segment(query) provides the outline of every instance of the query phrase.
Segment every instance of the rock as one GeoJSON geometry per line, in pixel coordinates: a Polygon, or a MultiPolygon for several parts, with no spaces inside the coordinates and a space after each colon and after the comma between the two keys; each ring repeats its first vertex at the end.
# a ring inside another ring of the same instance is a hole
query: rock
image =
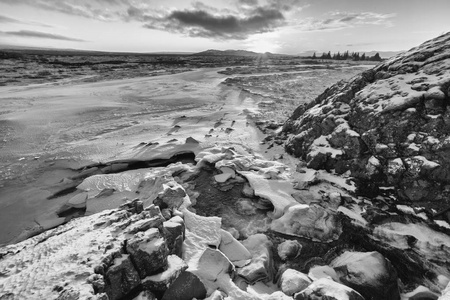
{"type": "Polygon", "coordinates": [[[162,208],[169,208],[174,209],[172,208],[178,209],[182,205],[185,200],[186,194],[185,190],[178,184],[175,182],[171,182],[162,185],[163,191],[159,193],[157,199],[153,202],[162,208]]]}
{"type": "Polygon", "coordinates": [[[308,205],[299,204],[288,207],[283,216],[273,221],[271,225],[271,229],[284,234],[306,238],[316,241],[325,242],[337,240],[342,232],[342,226],[335,213],[320,206],[316,205],[308,205]]]}
{"type": "Polygon", "coordinates": [[[90,276],[89,276],[88,280],[86,281],[92,285],[96,294],[100,293],[104,293],[105,289],[105,284],[103,276],[98,274],[94,274],[90,276]]]}
{"type": "Polygon", "coordinates": [[[277,248],[279,257],[284,261],[289,260],[295,259],[299,256],[301,252],[302,246],[298,241],[294,240],[287,240],[279,244],[277,248]]]}
{"type": "Polygon", "coordinates": [[[165,208],[161,210],[161,214],[162,214],[165,220],[168,220],[172,217],[171,213],[171,209],[167,208],[165,208]]]}
{"type": "Polygon", "coordinates": [[[221,219],[217,217],[204,217],[195,214],[184,208],[183,212],[186,229],[186,237],[183,246],[183,258],[189,265],[196,264],[198,259],[205,249],[209,247],[219,247],[221,240],[221,219]]]}
{"type": "Polygon", "coordinates": [[[214,176],[215,181],[221,183],[223,183],[227,181],[228,179],[237,177],[236,176],[236,172],[231,168],[227,167],[220,167],[219,170],[223,173],[214,176]]]}
{"type": "Polygon", "coordinates": [[[164,217],[163,219],[161,215],[156,215],[156,216],[148,218],[143,219],[136,222],[127,228],[127,233],[134,234],[141,231],[145,231],[151,228],[154,228],[160,226],[164,221],[164,217]]]}
{"type": "Polygon", "coordinates": [[[169,254],[174,254],[180,257],[182,256],[182,248],[185,235],[185,229],[184,222],[178,223],[170,220],[163,223],[163,228],[164,234],[169,251],[169,254]]]}
{"type": "Polygon", "coordinates": [[[241,267],[247,264],[251,260],[252,256],[250,252],[237,240],[228,232],[224,230],[221,230],[221,241],[219,246],[219,250],[237,267],[241,267]]]}
{"type": "Polygon", "coordinates": [[[285,180],[267,179],[264,174],[256,174],[255,172],[245,171],[238,172],[245,177],[249,182],[251,186],[254,190],[256,196],[269,200],[272,204],[274,208],[273,218],[278,218],[282,215],[285,208],[290,205],[297,203],[291,195],[294,191],[291,183],[285,180]]]}
{"type": "Polygon", "coordinates": [[[336,272],[332,267],[328,266],[314,266],[309,269],[308,276],[310,278],[314,281],[315,281],[321,278],[327,278],[332,280],[336,282],[340,282],[338,276],[336,272]]]}
{"type": "MultiPolygon", "coordinates": [[[[69,286],[69,287],[64,288],[60,293],[56,300],[78,300],[80,296],[80,292],[74,288],[69,286]]],[[[6,295],[6,297],[5,298],[3,294],[0,298],[0,299],[5,300],[11,299],[12,300],[16,299],[13,294],[11,298],[10,298],[6,295]]]]}
{"type": "Polygon", "coordinates": [[[115,300],[120,299],[125,296],[140,284],[139,274],[134,267],[129,255],[123,255],[120,257],[115,259],[112,265],[108,269],[105,275],[105,291],[108,296],[110,300],[115,300]]]}
{"type": "Polygon", "coordinates": [[[206,296],[206,289],[204,285],[197,276],[190,272],[184,270],[177,278],[169,287],[163,295],[162,300],[191,300],[195,298],[198,299],[204,299],[206,296]]]}
{"type": "Polygon", "coordinates": [[[271,252],[272,242],[263,234],[255,234],[246,239],[242,243],[248,250],[252,256],[251,263],[237,270],[238,275],[244,278],[248,283],[252,284],[258,281],[269,282],[273,277],[274,272],[273,268],[272,251],[271,252]]]}
{"type": "Polygon", "coordinates": [[[222,300],[226,298],[224,297],[228,296],[223,292],[219,290],[217,290],[213,292],[209,297],[205,298],[205,300],[222,300]]]}
{"type": "Polygon", "coordinates": [[[166,291],[169,286],[175,281],[182,272],[186,270],[188,266],[182,259],[175,255],[169,255],[167,259],[168,265],[166,270],[158,274],[145,277],[141,282],[144,289],[153,291],[162,292],[166,291]]]}
{"type": "Polygon", "coordinates": [[[297,179],[294,185],[294,189],[301,190],[307,190],[309,186],[316,184],[319,180],[317,177],[317,171],[308,171],[304,173],[303,174],[298,180],[297,179]]]}
{"type": "Polygon", "coordinates": [[[427,288],[423,286],[418,286],[417,288],[410,292],[401,295],[402,300],[403,299],[414,300],[418,300],[422,299],[427,300],[435,300],[439,298],[439,294],[434,293],[427,288]]]}
{"type": "Polygon", "coordinates": [[[349,287],[333,281],[333,280],[326,278],[322,278],[315,281],[304,290],[294,295],[294,300],[366,300],[359,293],[349,287]]]}
{"type": "Polygon", "coordinates": [[[257,213],[258,206],[251,200],[246,198],[241,198],[237,200],[235,204],[236,210],[239,214],[246,216],[250,216],[258,214],[257,213]]]}
{"type": "Polygon", "coordinates": [[[155,274],[161,271],[167,266],[167,258],[169,251],[166,242],[159,232],[157,228],[152,228],[144,232],[138,232],[130,239],[128,241],[126,245],[127,252],[129,253],[131,258],[139,273],[140,278],[144,278],[147,276],[155,274]]]}
{"type": "Polygon", "coordinates": [[[284,271],[279,280],[278,285],[281,288],[282,292],[289,296],[292,296],[308,287],[312,282],[307,275],[293,269],[288,269],[284,271]]]}
{"type": "Polygon", "coordinates": [[[242,194],[245,197],[249,198],[253,198],[255,195],[254,196],[254,191],[252,187],[247,183],[245,183],[243,187],[242,194]]]}
{"type": "Polygon", "coordinates": [[[379,252],[352,252],[346,251],[329,264],[335,269],[342,283],[356,290],[367,299],[382,300],[396,300],[400,299],[399,290],[397,282],[397,273],[389,261],[383,257],[379,252]]]}
{"type": "Polygon", "coordinates": [[[440,300],[449,300],[450,298],[450,282],[445,289],[441,292],[441,296],[437,299],[440,300]]]}
{"type": "Polygon", "coordinates": [[[88,197],[88,193],[87,192],[83,192],[74,196],[70,199],[68,200],[67,205],[72,207],[75,208],[82,208],[86,207],[86,202],[88,197]]]}
{"type": "Polygon", "coordinates": [[[157,300],[156,296],[150,291],[146,290],[145,290],[141,292],[140,291],[139,295],[132,299],[135,300],[157,300]]]}
{"type": "Polygon", "coordinates": [[[234,267],[229,260],[221,251],[209,248],[206,248],[200,258],[197,264],[197,269],[193,272],[204,282],[215,282],[220,278],[218,277],[227,274],[234,274],[234,267]]]}

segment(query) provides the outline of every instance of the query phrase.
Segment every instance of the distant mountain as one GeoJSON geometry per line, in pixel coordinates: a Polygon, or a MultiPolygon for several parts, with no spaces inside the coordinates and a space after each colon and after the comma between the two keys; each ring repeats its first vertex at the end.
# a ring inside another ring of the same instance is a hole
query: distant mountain
{"type": "MultiPolygon", "coordinates": [[[[380,57],[383,58],[389,58],[400,53],[405,51],[378,51],[374,50],[370,51],[350,51],[349,49],[349,52],[359,52],[360,54],[365,53],[366,57],[376,55],[374,54],[379,53],[380,57]]],[[[298,56],[309,57],[316,53],[316,55],[320,57],[322,55],[322,51],[308,50],[297,54],[298,56]]],[[[337,51],[330,51],[333,53],[337,53],[337,51]]]]}
{"type": "Polygon", "coordinates": [[[191,55],[194,53],[192,52],[184,52],[178,51],[180,52],[174,51],[162,51],[158,52],[148,52],[144,54],[155,55],[191,55]]]}
{"type": "Polygon", "coordinates": [[[48,48],[40,47],[20,46],[14,45],[0,44],[0,51],[14,52],[18,53],[27,54],[60,55],[81,55],[94,56],[98,55],[119,56],[127,55],[136,56],[154,56],[187,55],[191,55],[193,52],[171,52],[167,51],[142,53],[138,52],[116,52],[108,51],[86,50],[79,49],[61,48],[48,48]]]}
{"type": "Polygon", "coordinates": [[[210,49],[205,51],[193,54],[191,55],[198,56],[243,56],[247,57],[272,56],[285,56],[287,55],[278,54],[274,54],[269,52],[263,53],[259,53],[251,51],[243,50],[222,50],[210,49]]]}

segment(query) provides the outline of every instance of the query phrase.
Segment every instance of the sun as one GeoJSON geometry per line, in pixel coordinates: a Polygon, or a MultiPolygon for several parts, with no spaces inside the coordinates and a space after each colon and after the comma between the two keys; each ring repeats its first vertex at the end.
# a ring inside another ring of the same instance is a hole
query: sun
{"type": "Polygon", "coordinates": [[[252,51],[259,53],[267,53],[265,52],[275,53],[280,49],[280,45],[276,43],[275,43],[269,39],[257,39],[259,40],[254,40],[250,41],[247,50],[252,51]]]}

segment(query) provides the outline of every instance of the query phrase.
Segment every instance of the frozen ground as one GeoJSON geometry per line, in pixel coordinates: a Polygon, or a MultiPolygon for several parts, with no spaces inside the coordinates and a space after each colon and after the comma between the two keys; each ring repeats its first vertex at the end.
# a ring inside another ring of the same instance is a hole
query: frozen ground
{"type": "Polygon", "coordinates": [[[89,83],[51,83],[23,86],[0,86],[0,244],[11,242],[25,229],[57,219],[55,212],[67,201],[67,197],[47,198],[53,194],[53,186],[75,174],[74,170],[90,163],[127,159],[144,155],[146,159],[157,158],[162,152],[142,151],[140,143],[157,143],[163,145],[174,140],[183,141],[189,136],[201,142],[202,147],[218,144],[238,145],[264,155],[271,160],[276,151],[260,144],[264,136],[252,125],[255,119],[274,118],[274,111],[281,107],[279,119],[293,110],[299,103],[313,99],[328,85],[341,79],[350,78],[361,69],[331,70],[319,70],[283,77],[278,75],[264,76],[262,81],[251,78],[253,89],[242,91],[245,82],[245,77],[239,79],[240,85],[221,84],[228,76],[216,72],[224,68],[208,68],[177,74],[89,83]],[[280,85],[287,84],[291,85],[296,82],[305,88],[295,90],[296,95],[290,95],[289,102],[276,101],[268,106],[263,104],[277,96],[280,85]],[[318,76],[321,80],[313,88],[304,82],[311,81],[311,76],[318,76]],[[258,84],[265,87],[266,95],[257,94],[258,84]]]}

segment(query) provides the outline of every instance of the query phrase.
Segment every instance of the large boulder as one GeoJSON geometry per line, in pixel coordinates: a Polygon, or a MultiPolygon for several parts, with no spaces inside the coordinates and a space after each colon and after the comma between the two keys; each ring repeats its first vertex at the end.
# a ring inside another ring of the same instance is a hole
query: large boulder
{"type": "Polygon", "coordinates": [[[140,284],[140,278],[138,273],[134,267],[130,259],[129,255],[123,255],[120,257],[115,259],[112,264],[107,271],[105,275],[105,291],[109,298],[109,299],[113,300],[120,299],[126,295],[140,284]]]}
{"type": "Polygon", "coordinates": [[[437,207],[440,200],[448,198],[450,192],[444,187],[450,183],[450,157],[448,153],[450,137],[450,109],[448,104],[450,100],[449,90],[450,84],[450,32],[410,50],[393,57],[353,78],[348,82],[339,82],[326,90],[314,100],[296,110],[284,126],[283,131],[289,136],[285,146],[287,151],[304,159],[310,168],[332,170],[341,173],[350,171],[352,176],[360,179],[360,192],[370,195],[377,191],[372,185],[394,185],[401,199],[411,201],[435,201],[437,207]]]}
{"type": "Polygon", "coordinates": [[[283,234],[301,237],[320,242],[330,242],[338,239],[342,232],[342,226],[336,213],[319,205],[311,205],[297,204],[287,208],[283,216],[273,221],[270,228],[275,231],[283,234]]]}
{"type": "Polygon", "coordinates": [[[330,264],[336,271],[342,283],[354,289],[364,296],[366,300],[370,299],[377,300],[396,300],[400,299],[397,274],[391,263],[378,252],[354,252],[346,251],[338,257],[333,260],[330,264]]]}
{"type": "Polygon", "coordinates": [[[248,263],[252,257],[251,253],[237,240],[228,232],[224,230],[221,230],[221,241],[219,246],[219,250],[237,267],[241,267],[248,263]]]}
{"type": "Polygon", "coordinates": [[[133,262],[137,269],[141,278],[158,273],[167,267],[167,257],[169,253],[165,239],[162,237],[157,228],[151,228],[145,232],[137,232],[132,238],[128,240],[126,247],[127,251],[130,255],[133,262]]]}
{"type": "Polygon", "coordinates": [[[169,255],[167,261],[168,261],[168,265],[166,270],[160,273],[153,275],[145,277],[141,282],[144,289],[156,292],[156,291],[161,292],[166,291],[169,286],[176,280],[181,273],[187,269],[187,265],[182,259],[175,255],[169,255]]]}
{"type": "Polygon", "coordinates": [[[169,287],[163,295],[162,300],[191,300],[195,298],[200,299],[204,299],[206,296],[206,289],[204,285],[197,276],[190,272],[184,270],[177,278],[169,287]]]}
{"type": "Polygon", "coordinates": [[[300,292],[295,294],[294,297],[295,300],[366,300],[357,292],[349,287],[333,281],[333,280],[326,278],[322,278],[315,281],[305,289],[300,292]]]}
{"type": "Polygon", "coordinates": [[[273,245],[266,235],[262,234],[255,234],[246,239],[242,243],[248,250],[252,256],[251,262],[247,265],[243,267],[238,269],[237,273],[249,283],[252,284],[258,281],[268,282],[272,280],[274,273],[273,260],[272,249],[271,249],[273,245]]]}
{"type": "Polygon", "coordinates": [[[284,293],[289,296],[292,296],[308,287],[312,282],[310,278],[305,274],[300,272],[293,269],[286,269],[282,274],[279,280],[278,285],[282,291],[284,293]]]}

